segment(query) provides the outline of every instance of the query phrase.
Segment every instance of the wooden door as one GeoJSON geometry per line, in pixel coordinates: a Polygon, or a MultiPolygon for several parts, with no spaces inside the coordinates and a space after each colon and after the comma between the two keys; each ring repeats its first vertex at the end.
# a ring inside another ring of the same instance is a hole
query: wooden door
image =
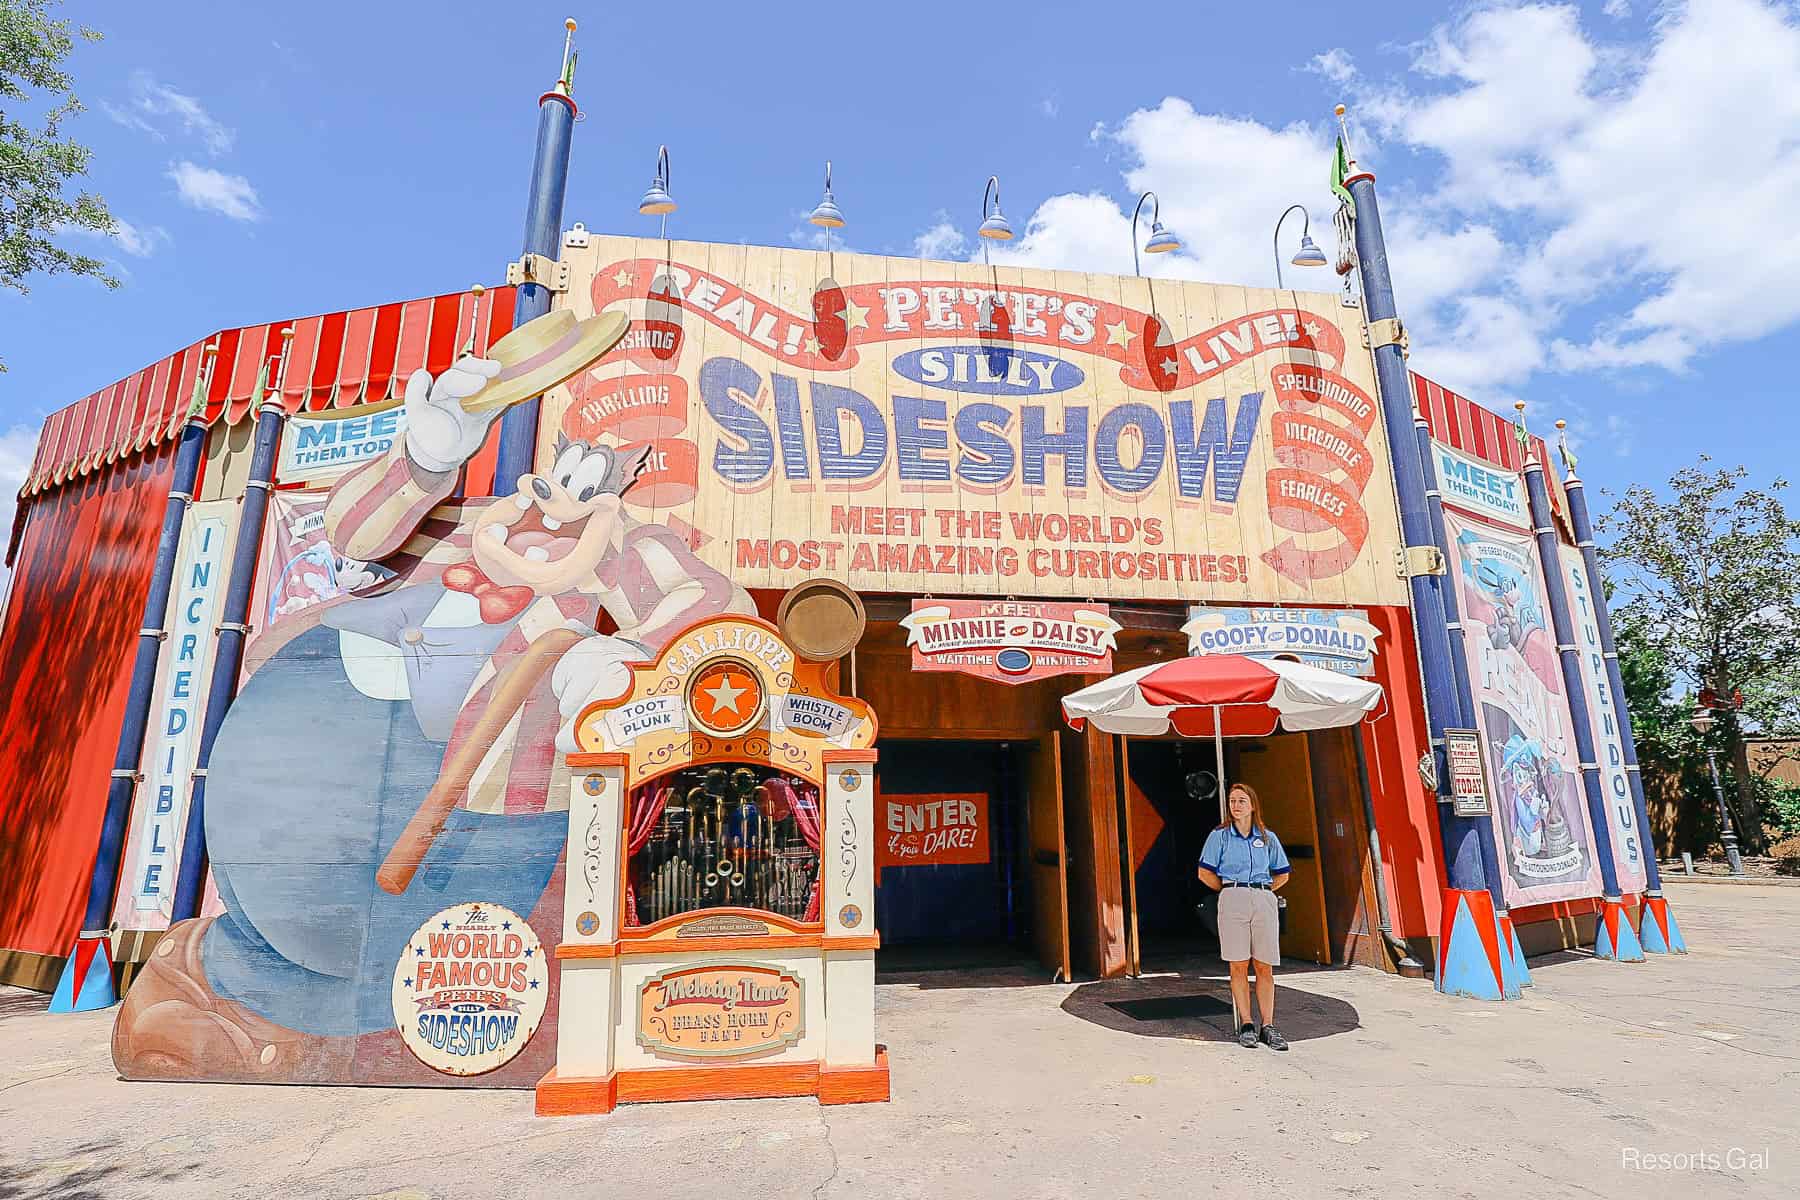
{"type": "Polygon", "coordinates": [[[1055,972],[1054,978],[1064,981],[1072,980],[1068,914],[1068,892],[1062,792],[1061,733],[1053,729],[1039,737],[1028,753],[1025,773],[1029,862],[1033,909],[1034,945],[1041,962],[1055,972]]]}
{"type": "Polygon", "coordinates": [[[1292,866],[1292,878],[1279,894],[1287,901],[1286,929],[1281,940],[1282,956],[1325,964],[1332,962],[1322,875],[1318,856],[1320,852],[1307,738],[1305,734],[1284,734],[1256,740],[1238,740],[1235,773],[1227,782],[1245,782],[1254,787],[1260,797],[1265,821],[1281,840],[1292,866]]]}

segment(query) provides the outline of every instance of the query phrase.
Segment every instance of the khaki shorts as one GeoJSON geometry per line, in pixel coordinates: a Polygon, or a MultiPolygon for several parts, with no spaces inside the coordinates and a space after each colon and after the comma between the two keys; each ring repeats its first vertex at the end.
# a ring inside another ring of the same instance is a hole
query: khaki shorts
{"type": "Polygon", "coordinates": [[[1218,904],[1218,927],[1222,958],[1229,963],[1250,959],[1276,966],[1280,962],[1278,901],[1274,892],[1257,888],[1231,887],[1221,891],[1218,904]]]}

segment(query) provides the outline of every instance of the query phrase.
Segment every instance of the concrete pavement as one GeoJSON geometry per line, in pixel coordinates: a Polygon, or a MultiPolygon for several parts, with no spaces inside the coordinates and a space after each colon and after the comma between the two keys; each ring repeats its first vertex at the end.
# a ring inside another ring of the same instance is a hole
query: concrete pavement
{"type": "Polygon", "coordinates": [[[1066,987],[1014,968],[887,977],[878,990],[878,1030],[892,1050],[892,1104],[825,1109],[801,1100],[623,1107],[609,1117],[537,1120],[529,1093],[128,1084],[115,1079],[106,1046],[112,1013],[49,1016],[37,995],[0,989],[0,1197],[401,1197],[629,1196],[1008,1197],[1272,1195],[1370,1197],[1778,1197],[1800,1192],[1800,952],[1800,888],[1682,888],[1671,898],[1695,953],[1628,966],[1567,954],[1532,963],[1536,984],[1521,1001],[1496,1006],[1441,998],[1423,984],[1358,969],[1286,973],[1278,1006],[1293,1052],[1245,1051],[1229,1041],[1223,981],[1187,975],[1066,987]]]}

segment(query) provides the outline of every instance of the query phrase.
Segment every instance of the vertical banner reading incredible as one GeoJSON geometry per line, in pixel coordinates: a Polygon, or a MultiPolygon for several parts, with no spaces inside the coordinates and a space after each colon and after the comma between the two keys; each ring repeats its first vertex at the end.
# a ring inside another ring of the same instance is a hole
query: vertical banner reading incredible
{"type": "Polygon", "coordinates": [[[1504,866],[1503,887],[1508,907],[1599,895],[1602,886],[1588,819],[1572,722],[1547,606],[1544,578],[1531,536],[1481,524],[1446,511],[1446,532],[1463,616],[1471,685],[1496,792],[1492,816],[1504,866]]]}

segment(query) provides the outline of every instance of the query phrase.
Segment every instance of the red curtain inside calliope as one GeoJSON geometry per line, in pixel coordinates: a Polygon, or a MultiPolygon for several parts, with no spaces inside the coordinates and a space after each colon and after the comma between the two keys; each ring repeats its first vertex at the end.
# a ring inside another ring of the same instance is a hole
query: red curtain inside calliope
{"type": "Polygon", "coordinates": [[[699,622],[672,639],[652,663],[636,666],[620,695],[588,706],[575,721],[569,767],[568,882],[555,958],[562,1000],[555,1066],[536,1087],[540,1115],[602,1112],[626,1101],[815,1095],[825,1104],[887,1099],[889,1067],[874,1032],[875,715],[863,702],[836,693],[826,664],[803,660],[773,626],[756,618],[728,615],[699,622]]]}

